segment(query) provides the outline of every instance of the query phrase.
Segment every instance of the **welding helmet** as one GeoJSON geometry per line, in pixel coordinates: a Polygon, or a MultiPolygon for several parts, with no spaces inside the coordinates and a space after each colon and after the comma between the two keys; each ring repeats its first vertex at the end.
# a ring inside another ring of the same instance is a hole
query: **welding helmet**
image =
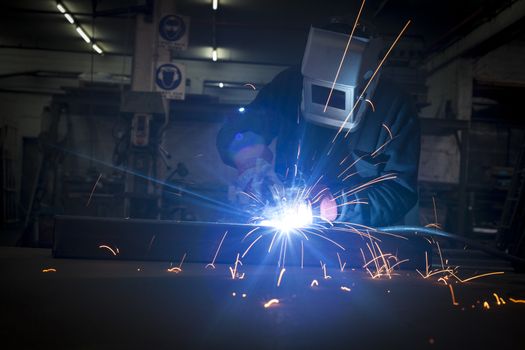
{"type": "Polygon", "coordinates": [[[330,93],[349,38],[349,34],[331,30],[312,27],[311,26],[303,58],[301,70],[303,77],[303,86],[301,108],[302,113],[306,120],[312,123],[328,127],[352,131],[357,128],[367,107],[365,102],[366,98],[371,100],[377,85],[379,75],[375,76],[361,98],[360,103],[358,100],[363,90],[377,67],[379,54],[382,47],[380,40],[362,35],[353,35],[331,95],[330,93]],[[343,122],[348,118],[347,123],[343,122]]]}

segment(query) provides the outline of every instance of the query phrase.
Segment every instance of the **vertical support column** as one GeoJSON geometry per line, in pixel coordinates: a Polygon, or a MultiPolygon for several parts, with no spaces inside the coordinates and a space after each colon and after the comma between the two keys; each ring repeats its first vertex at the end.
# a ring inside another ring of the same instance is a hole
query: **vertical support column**
{"type": "Polygon", "coordinates": [[[468,174],[470,146],[470,130],[471,126],[470,122],[472,114],[473,80],[473,64],[471,59],[463,58],[459,60],[457,67],[457,118],[461,120],[465,120],[469,121],[467,129],[461,130],[460,171],[458,207],[457,228],[457,233],[461,235],[466,235],[467,225],[467,219],[470,206],[468,202],[468,174]]]}
{"type": "Polygon", "coordinates": [[[466,58],[460,58],[457,67],[457,118],[461,120],[471,120],[472,112],[473,84],[473,60],[466,58]]]}
{"type": "Polygon", "coordinates": [[[152,15],[138,15],[136,21],[135,41],[132,68],[131,90],[135,92],[144,92],[141,97],[142,105],[135,106],[135,110],[131,111],[132,115],[131,126],[137,128],[148,134],[142,136],[146,141],[141,145],[130,144],[128,159],[128,165],[131,171],[126,177],[125,187],[124,216],[129,217],[134,208],[153,207],[155,202],[160,206],[160,195],[162,186],[150,178],[164,178],[158,163],[158,146],[161,142],[162,131],[167,125],[169,118],[169,103],[161,94],[155,91],[155,69],[158,61],[169,61],[171,54],[170,50],[159,46],[158,26],[162,14],[175,12],[175,0],[155,0],[152,15]],[[153,107],[153,101],[157,101],[155,94],[162,100],[164,115],[163,119],[157,107],[153,107]],[[138,176],[133,173],[142,174],[138,176]]]}
{"type": "Polygon", "coordinates": [[[157,61],[162,60],[169,60],[171,54],[169,50],[158,46],[158,25],[161,15],[168,12],[175,13],[175,1],[171,0],[156,0],[154,4],[154,10],[152,16],[142,15],[138,15],[136,21],[135,43],[132,70],[132,82],[131,87],[133,91],[154,91],[154,68],[157,61]]]}

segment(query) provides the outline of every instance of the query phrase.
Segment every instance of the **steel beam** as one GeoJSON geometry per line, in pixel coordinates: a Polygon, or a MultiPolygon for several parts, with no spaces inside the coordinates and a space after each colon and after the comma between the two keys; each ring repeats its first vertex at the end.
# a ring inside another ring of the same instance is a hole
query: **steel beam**
{"type": "MultiPolygon", "coordinates": [[[[135,219],[115,219],[67,216],[57,216],[55,222],[53,256],[57,258],[75,258],[125,260],[148,260],[169,261],[177,264],[186,253],[186,261],[202,263],[206,264],[212,262],[222,238],[227,233],[214,263],[233,264],[238,254],[244,264],[278,264],[282,249],[279,233],[269,253],[269,247],[276,231],[272,228],[241,224],[163,221],[135,219]],[[115,256],[109,249],[101,246],[107,246],[118,252],[115,256]],[[242,256],[257,238],[249,252],[242,256]],[[246,233],[255,230],[246,238],[246,233]]],[[[340,231],[336,227],[314,232],[322,234],[324,238],[305,232],[308,239],[298,233],[292,233],[285,237],[286,243],[285,265],[319,265],[321,259],[328,266],[339,266],[337,252],[348,267],[361,267],[363,263],[361,250],[371,259],[367,244],[371,246],[371,240],[349,231],[340,231]],[[328,240],[336,241],[343,249],[328,240]]],[[[400,264],[401,268],[425,268],[425,251],[429,256],[430,264],[431,245],[421,236],[412,236],[405,238],[397,238],[389,234],[374,233],[382,252],[396,255],[400,259],[410,259],[406,263],[400,264]]],[[[374,247],[376,255],[378,250],[374,247]]]]}

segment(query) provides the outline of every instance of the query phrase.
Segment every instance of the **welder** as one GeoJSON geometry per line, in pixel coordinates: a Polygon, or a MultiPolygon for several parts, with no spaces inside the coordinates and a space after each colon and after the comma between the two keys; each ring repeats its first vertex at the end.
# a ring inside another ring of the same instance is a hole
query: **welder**
{"type": "Polygon", "coordinates": [[[334,82],[352,27],[344,23],[331,23],[320,28],[311,27],[301,67],[292,67],[284,70],[262,89],[251,103],[226,121],[217,137],[217,148],[225,163],[236,168],[239,173],[238,186],[244,190],[258,186],[281,182],[288,186],[295,185],[298,178],[302,179],[304,185],[317,187],[313,193],[323,218],[374,226],[384,226],[403,222],[407,213],[415,206],[418,197],[417,182],[420,142],[420,133],[416,110],[410,97],[391,81],[381,77],[380,71],[371,79],[385,51],[385,45],[380,39],[361,30],[353,36],[335,84],[334,82]],[[384,175],[389,179],[369,186],[360,186],[384,175]],[[275,138],[275,160],[269,146],[275,138]]]}

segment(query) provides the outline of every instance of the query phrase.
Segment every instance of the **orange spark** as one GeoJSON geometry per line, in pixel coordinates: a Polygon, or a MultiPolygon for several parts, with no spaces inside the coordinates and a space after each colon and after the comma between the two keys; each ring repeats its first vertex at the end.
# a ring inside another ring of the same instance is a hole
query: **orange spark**
{"type": "Polygon", "coordinates": [[[365,102],[369,103],[371,107],[373,112],[375,112],[375,107],[371,100],[367,99],[365,99],[365,102]]]}
{"type": "Polygon", "coordinates": [[[385,128],[388,133],[390,137],[390,139],[393,139],[393,135],[390,128],[386,125],[387,124],[382,123],[382,127],[385,128]]]}
{"type": "Polygon", "coordinates": [[[326,264],[321,262],[321,266],[323,271],[323,278],[325,279],[329,279],[333,278],[331,276],[327,274],[326,264]]]}
{"type": "Polygon", "coordinates": [[[241,241],[242,242],[247,238],[254,232],[260,228],[261,227],[257,227],[251,230],[245,235],[241,241]]]}
{"type": "Polygon", "coordinates": [[[286,270],[284,267],[283,267],[280,272],[279,277],[277,283],[277,287],[279,287],[280,286],[283,275],[286,270]]]}
{"type": "Polygon", "coordinates": [[[222,238],[216,251],[213,259],[212,262],[206,265],[205,268],[211,267],[211,268],[215,269],[215,265],[214,264],[217,257],[220,249],[225,238],[228,232],[227,230],[226,230],[222,238]]]}
{"type": "Polygon", "coordinates": [[[452,286],[451,284],[447,285],[449,286],[450,291],[453,305],[456,306],[457,306],[460,304],[456,301],[454,291],[452,286]]]}
{"type": "Polygon", "coordinates": [[[385,142],[372,153],[371,152],[371,157],[376,157],[377,154],[390,143],[393,139],[390,139],[385,142]]]}
{"type": "MultiPolygon", "coordinates": [[[[393,48],[397,43],[401,37],[408,27],[411,22],[409,19],[405,25],[382,59],[374,72],[368,81],[359,97],[350,112],[347,116],[345,120],[339,129],[332,142],[335,142],[338,136],[342,131],[348,120],[363,97],[372,81],[390,53],[393,48]]],[[[347,137],[349,132],[344,136],[347,137]]]]}
{"type": "Polygon", "coordinates": [[[444,283],[446,285],[448,284],[446,280],[447,279],[443,277],[439,277],[441,278],[438,278],[438,282],[440,281],[444,283]]]}
{"type": "Polygon", "coordinates": [[[433,223],[428,223],[430,224],[426,224],[425,227],[429,228],[433,228],[441,230],[442,229],[441,225],[433,223]]]}
{"type": "Polygon", "coordinates": [[[272,305],[279,304],[279,300],[277,299],[272,299],[270,300],[264,304],[264,308],[268,308],[272,306],[272,305]]]}
{"type": "Polygon", "coordinates": [[[345,286],[341,286],[340,289],[347,292],[350,292],[351,290],[350,288],[345,286]]]}
{"type": "Polygon", "coordinates": [[[270,253],[275,240],[278,234],[278,232],[275,232],[273,236],[269,246],[268,253],[270,253]]]}
{"type": "Polygon", "coordinates": [[[343,272],[346,265],[346,262],[343,263],[343,265],[339,254],[338,252],[336,253],[337,255],[340,267],[341,272],[343,272]]]}
{"type": "Polygon", "coordinates": [[[185,252],[178,267],[179,267],[179,268],[182,272],[182,265],[186,257],[187,253],[185,252]]]}
{"type": "Polygon", "coordinates": [[[230,265],[229,269],[233,280],[237,275],[237,270],[239,263],[242,267],[242,263],[239,258],[240,254],[238,252],[234,266],[234,268],[233,269],[230,265]]]}
{"type": "Polygon", "coordinates": [[[304,244],[302,239],[301,241],[301,269],[303,269],[304,265],[304,244]]]}
{"type": "Polygon", "coordinates": [[[486,301],[483,302],[483,307],[486,309],[490,309],[490,306],[488,302],[486,301]]]}
{"type": "Polygon", "coordinates": [[[442,269],[445,269],[442,255],[441,250],[439,244],[440,243],[436,241],[437,249],[438,247],[438,252],[440,259],[442,269]]]}
{"type": "Polygon", "coordinates": [[[186,256],[186,254],[185,252],[181,260],[181,261],[177,267],[171,267],[167,269],[167,272],[170,272],[178,274],[178,273],[182,272],[182,265],[186,256]]]}
{"type": "Polygon", "coordinates": [[[102,175],[102,173],[100,173],[92,189],[87,202],[86,205],[87,208],[89,206],[93,195],[100,180],[102,175]]]}
{"type": "Polygon", "coordinates": [[[358,162],[364,158],[365,157],[364,155],[359,157],[346,168],[344,168],[346,169],[337,176],[340,177],[349,170],[358,162]]]}
{"type": "Polygon", "coordinates": [[[453,276],[457,278],[461,283],[464,283],[475,279],[492,275],[497,275],[504,274],[504,272],[503,271],[499,271],[497,272],[491,272],[473,276],[462,280],[453,274],[453,276]]]}
{"type": "Polygon", "coordinates": [[[259,199],[255,196],[251,194],[244,191],[240,191],[239,194],[242,194],[255,201],[260,203],[260,204],[264,205],[264,203],[259,199]]]}
{"type": "Polygon", "coordinates": [[[494,298],[495,297],[497,305],[500,306],[498,305],[502,305],[502,303],[500,299],[500,298],[497,293],[493,293],[494,298]]]}
{"type": "Polygon", "coordinates": [[[388,173],[371,180],[367,182],[352,189],[345,193],[347,196],[355,194],[375,184],[383,181],[395,179],[397,178],[396,174],[392,173],[388,173]]]}
{"type": "Polygon", "coordinates": [[[103,249],[107,249],[115,256],[119,253],[118,249],[118,247],[116,251],[110,247],[106,245],[100,245],[99,248],[103,249]]]}
{"type": "Polygon", "coordinates": [[[303,230],[306,232],[312,235],[314,235],[326,240],[330,242],[338,247],[342,250],[345,251],[346,249],[341,245],[335,241],[325,236],[324,235],[309,231],[310,230],[303,230]]]}
{"type": "Polygon", "coordinates": [[[519,299],[509,298],[510,301],[514,303],[525,303],[525,299],[519,299]]]}
{"type": "Polygon", "coordinates": [[[54,268],[49,268],[45,269],[42,269],[42,272],[45,273],[51,272],[55,272],[58,271],[54,268]]]}
{"type": "Polygon", "coordinates": [[[313,280],[312,281],[310,285],[310,287],[318,286],[319,284],[317,280],[315,279],[313,280]]]}
{"type": "Polygon", "coordinates": [[[354,25],[351,32],[348,40],[342,57],[333,82],[326,102],[323,112],[326,112],[327,108],[328,105],[330,100],[337,80],[348,50],[355,30],[357,26],[362,10],[365,4],[366,0],[363,0],[357,16],[355,20],[354,25]]]}
{"type": "Polygon", "coordinates": [[[242,255],[241,258],[244,258],[245,256],[253,246],[262,236],[263,235],[259,235],[248,247],[242,255]]]}

